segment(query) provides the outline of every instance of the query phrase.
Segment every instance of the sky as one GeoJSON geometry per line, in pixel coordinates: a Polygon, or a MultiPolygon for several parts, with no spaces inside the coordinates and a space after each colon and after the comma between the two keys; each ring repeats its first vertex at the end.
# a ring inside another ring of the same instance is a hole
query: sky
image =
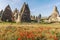
{"type": "Polygon", "coordinates": [[[25,2],[28,4],[30,9],[31,15],[36,16],[38,16],[40,13],[42,16],[43,17],[47,17],[51,15],[53,10],[54,6],[58,6],[57,7],[60,14],[60,0],[0,0],[0,10],[4,9],[2,10],[4,10],[7,5],[9,4],[13,12],[15,9],[16,8],[20,11],[23,4],[25,2]]]}

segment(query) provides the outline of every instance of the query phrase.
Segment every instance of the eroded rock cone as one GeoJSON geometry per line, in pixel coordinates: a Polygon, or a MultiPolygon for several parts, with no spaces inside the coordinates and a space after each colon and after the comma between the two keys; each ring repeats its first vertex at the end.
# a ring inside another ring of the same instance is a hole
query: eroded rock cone
{"type": "Polygon", "coordinates": [[[0,13],[0,22],[2,22],[2,20],[1,19],[3,14],[3,10],[1,10],[0,13]]]}
{"type": "Polygon", "coordinates": [[[2,21],[7,21],[11,22],[12,20],[12,15],[13,17],[12,12],[12,11],[9,5],[5,8],[5,9],[2,16],[2,21]]]}
{"type": "Polygon", "coordinates": [[[52,13],[52,16],[57,17],[59,16],[59,13],[56,6],[55,6],[52,13]]]}
{"type": "Polygon", "coordinates": [[[0,16],[1,18],[3,14],[3,10],[1,10],[0,12],[0,16]]]}
{"type": "Polygon", "coordinates": [[[29,4],[24,3],[20,12],[21,20],[21,22],[30,22],[31,20],[30,15],[30,11],[28,5],[29,4]]]}
{"type": "Polygon", "coordinates": [[[59,17],[59,13],[56,6],[55,6],[52,13],[49,17],[49,19],[48,17],[49,21],[54,22],[58,21],[57,17],[59,17]]]}
{"type": "Polygon", "coordinates": [[[17,8],[14,10],[14,19],[16,23],[17,17],[18,19],[18,14],[19,12],[17,8]]]}

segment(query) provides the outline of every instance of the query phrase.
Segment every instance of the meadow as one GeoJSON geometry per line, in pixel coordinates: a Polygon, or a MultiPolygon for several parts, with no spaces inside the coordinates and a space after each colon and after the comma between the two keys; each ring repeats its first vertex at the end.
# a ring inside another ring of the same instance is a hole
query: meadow
{"type": "Polygon", "coordinates": [[[60,23],[47,24],[35,23],[14,23],[2,22],[4,23],[0,23],[0,40],[60,40],[60,23]]]}

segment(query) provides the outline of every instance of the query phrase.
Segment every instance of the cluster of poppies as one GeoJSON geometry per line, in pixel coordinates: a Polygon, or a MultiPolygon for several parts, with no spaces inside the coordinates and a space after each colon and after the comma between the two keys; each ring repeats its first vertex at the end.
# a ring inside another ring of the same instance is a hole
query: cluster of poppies
{"type": "Polygon", "coordinates": [[[29,27],[31,28],[27,27],[14,27],[8,26],[10,27],[2,28],[1,27],[0,34],[0,40],[60,40],[60,28],[47,27],[29,27]],[[3,29],[4,29],[4,30],[3,31],[3,29]]]}
{"type": "Polygon", "coordinates": [[[60,32],[59,31],[60,29],[58,28],[45,27],[40,27],[38,28],[34,29],[36,30],[27,31],[19,32],[19,35],[18,40],[60,40],[59,36],[60,38],[60,32]]]}

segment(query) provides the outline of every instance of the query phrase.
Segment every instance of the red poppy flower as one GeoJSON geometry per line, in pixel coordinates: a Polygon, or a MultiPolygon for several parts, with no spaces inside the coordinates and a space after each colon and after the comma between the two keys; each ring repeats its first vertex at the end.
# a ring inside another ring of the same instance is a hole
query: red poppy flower
{"type": "Polygon", "coordinates": [[[24,33],[22,32],[20,32],[20,36],[23,37],[24,37],[24,33]]]}
{"type": "Polygon", "coordinates": [[[19,37],[18,40],[21,40],[19,37]]]}

